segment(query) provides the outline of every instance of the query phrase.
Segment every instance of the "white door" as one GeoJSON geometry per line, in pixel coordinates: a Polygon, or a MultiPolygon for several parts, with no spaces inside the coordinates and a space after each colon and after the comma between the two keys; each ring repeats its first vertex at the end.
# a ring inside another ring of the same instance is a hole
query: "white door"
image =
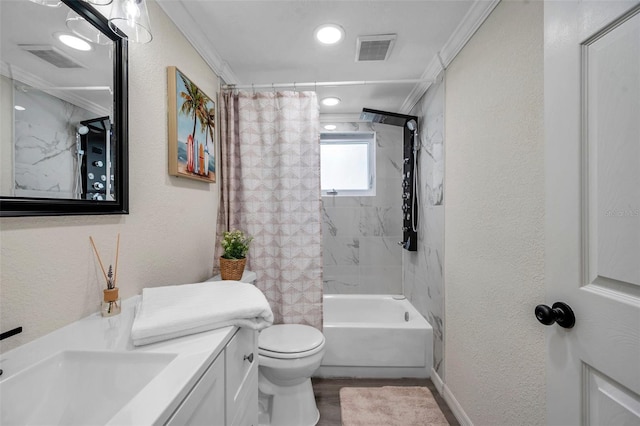
{"type": "Polygon", "coordinates": [[[555,323],[547,327],[547,423],[553,425],[640,425],[640,1],[546,1],[545,6],[544,76],[546,189],[546,305],[564,301],[575,312],[575,327],[566,329],[555,323]]]}

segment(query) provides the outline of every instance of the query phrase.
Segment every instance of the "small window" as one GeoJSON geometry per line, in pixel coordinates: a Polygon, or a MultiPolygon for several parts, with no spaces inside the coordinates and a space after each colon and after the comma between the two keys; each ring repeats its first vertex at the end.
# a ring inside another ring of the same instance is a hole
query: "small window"
{"type": "Polygon", "coordinates": [[[321,185],[322,195],[353,196],[375,196],[375,132],[351,132],[349,133],[321,133],[321,185]]]}

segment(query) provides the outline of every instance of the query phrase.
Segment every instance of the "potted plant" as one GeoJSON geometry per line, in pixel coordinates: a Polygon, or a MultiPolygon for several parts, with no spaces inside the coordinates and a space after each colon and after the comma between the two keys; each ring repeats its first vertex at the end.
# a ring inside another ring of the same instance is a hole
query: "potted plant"
{"type": "Polygon", "coordinates": [[[220,259],[220,266],[221,278],[224,280],[241,280],[246,263],[246,257],[252,237],[246,236],[241,230],[232,230],[223,233],[223,237],[221,241],[221,245],[224,251],[220,259]]]}

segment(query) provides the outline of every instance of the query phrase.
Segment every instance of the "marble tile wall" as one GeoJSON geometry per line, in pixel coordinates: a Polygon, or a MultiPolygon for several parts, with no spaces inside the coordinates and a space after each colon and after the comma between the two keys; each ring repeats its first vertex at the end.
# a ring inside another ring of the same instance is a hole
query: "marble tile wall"
{"type": "Polygon", "coordinates": [[[15,104],[25,107],[25,111],[15,111],[14,130],[14,175],[16,196],[37,196],[73,198],[74,187],[75,149],[75,131],[80,121],[95,117],[92,113],[46,93],[30,89],[22,90],[23,85],[18,81],[14,96],[15,104]]]}
{"type": "Polygon", "coordinates": [[[404,282],[404,294],[419,311],[432,325],[434,330],[433,353],[433,366],[438,375],[444,380],[443,349],[443,329],[444,285],[443,276],[444,234],[444,195],[443,188],[444,166],[444,82],[440,81],[432,86],[410,113],[419,117],[419,138],[421,145],[419,156],[420,203],[418,241],[418,250],[414,252],[405,252],[403,256],[404,282]]]}
{"type": "Polygon", "coordinates": [[[375,197],[352,197],[330,196],[322,198],[323,230],[323,272],[324,290],[325,294],[402,294],[402,250],[396,243],[402,239],[401,194],[402,128],[393,126],[367,123],[341,123],[336,131],[376,131],[376,184],[377,188],[375,197]]]}

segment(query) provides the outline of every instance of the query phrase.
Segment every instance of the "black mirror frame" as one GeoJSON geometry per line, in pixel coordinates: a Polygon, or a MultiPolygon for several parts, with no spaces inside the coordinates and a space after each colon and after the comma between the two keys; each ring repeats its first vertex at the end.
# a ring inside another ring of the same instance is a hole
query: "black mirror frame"
{"type": "Polygon", "coordinates": [[[116,201],[103,201],[44,198],[10,197],[0,196],[0,217],[35,216],[129,214],[128,173],[128,47],[126,38],[115,34],[108,25],[108,20],[91,6],[82,0],[62,0],[62,2],[85,19],[94,24],[97,28],[114,42],[113,74],[114,78],[114,114],[115,130],[113,134],[116,150],[116,166],[114,176],[116,201]]]}

